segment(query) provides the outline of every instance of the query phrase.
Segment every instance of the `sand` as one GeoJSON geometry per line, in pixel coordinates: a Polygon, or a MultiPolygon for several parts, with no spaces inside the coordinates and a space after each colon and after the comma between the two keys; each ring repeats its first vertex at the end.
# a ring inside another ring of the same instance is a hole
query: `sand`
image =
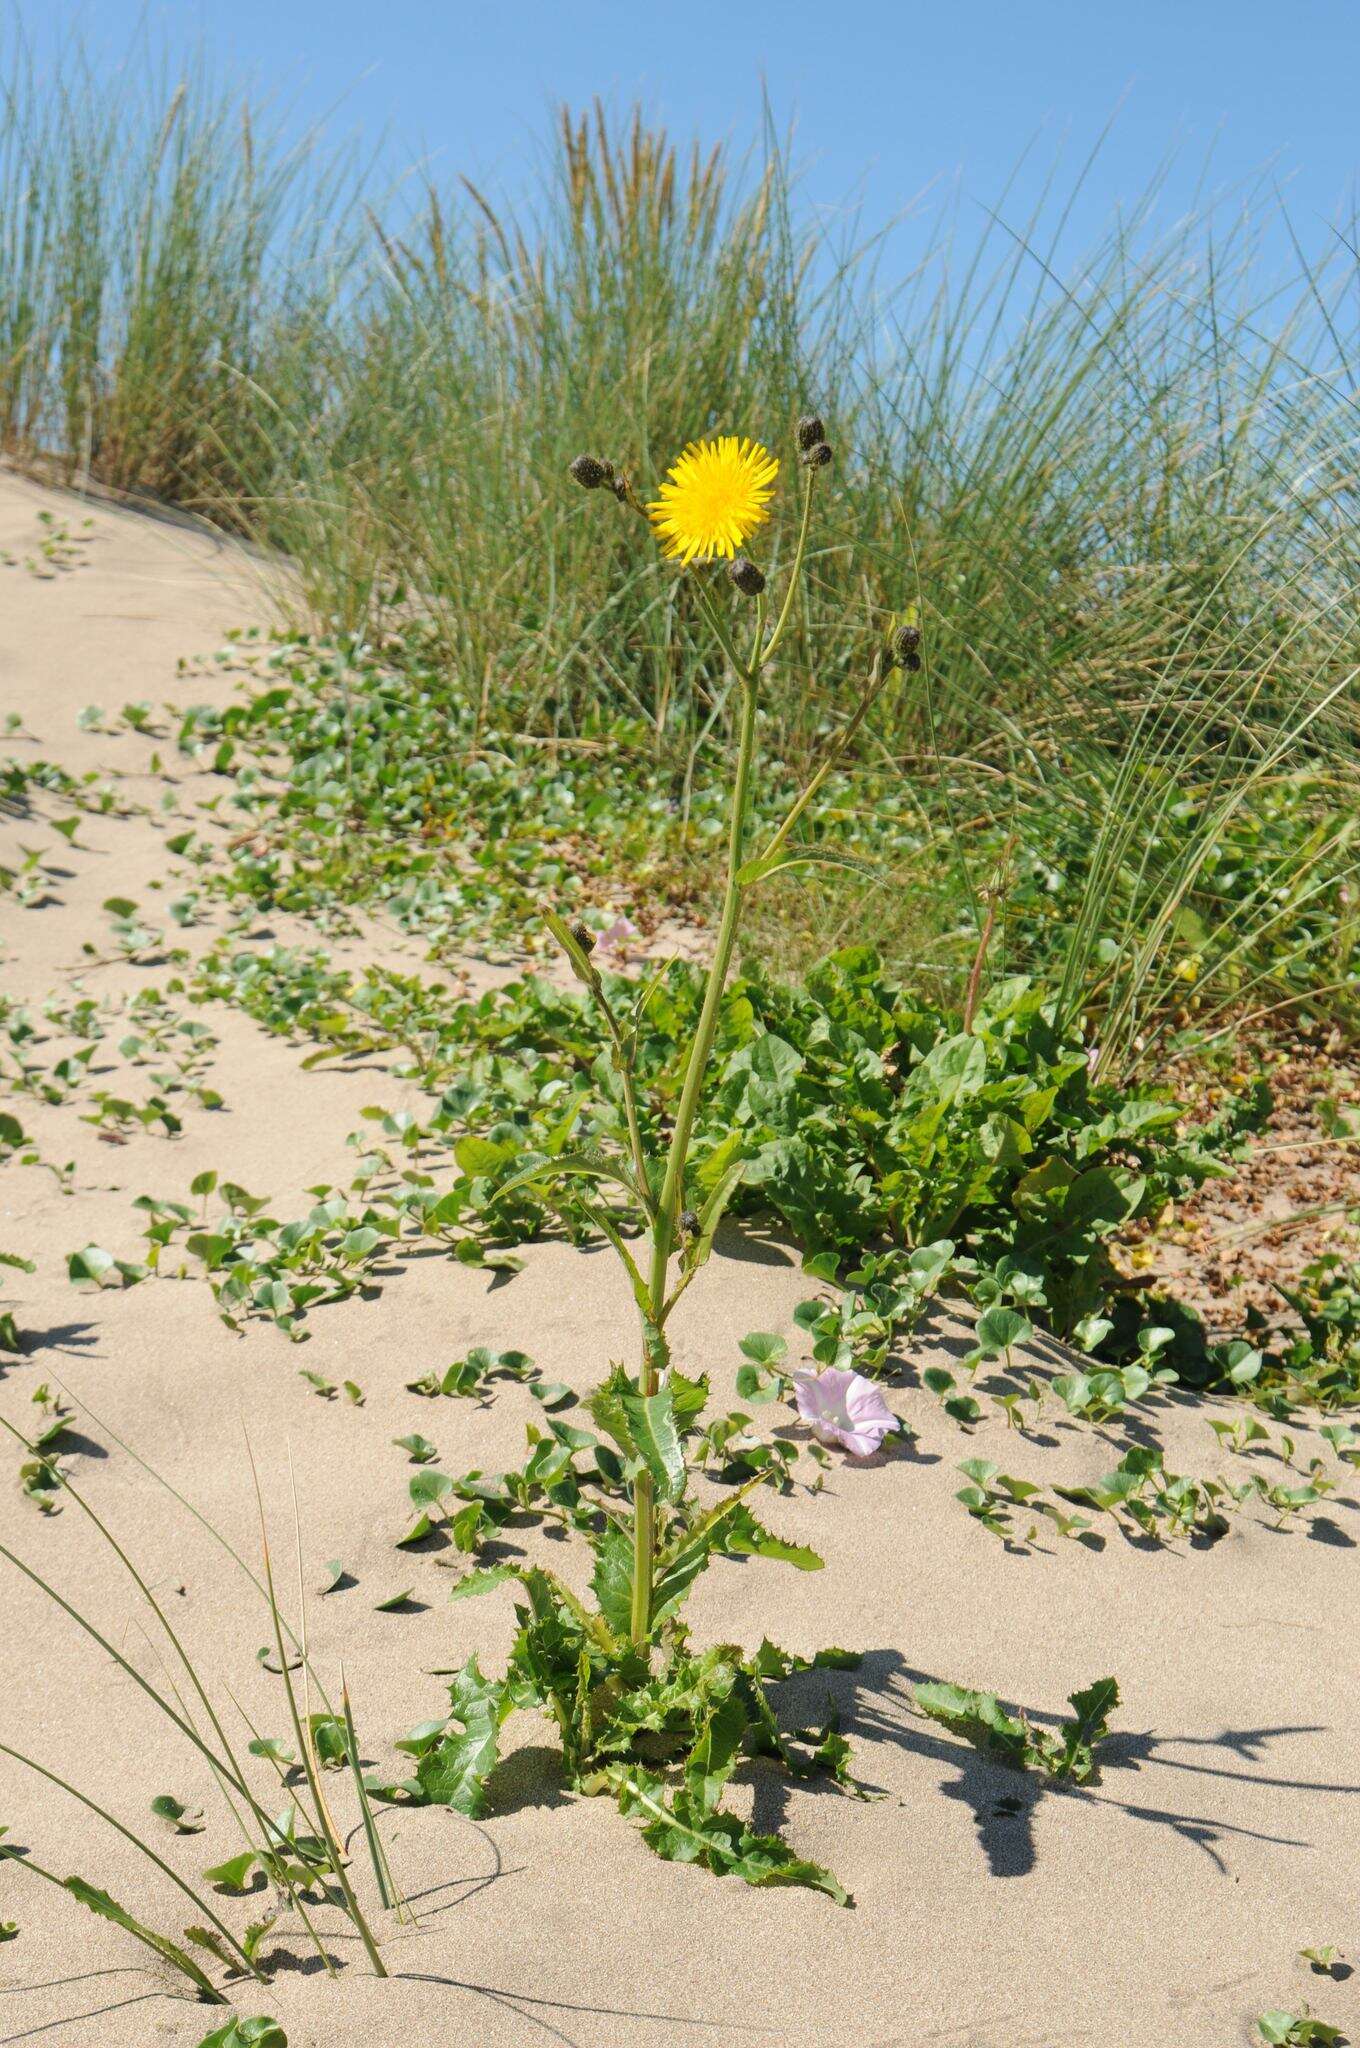
{"type": "MultiPolygon", "coordinates": [[[[902,2048],[927,2041],[971,2048],[1212,2048],[1252,2040],[1255,2014],[1303,2002],[1360,2038],[1360,1977],[1316,1977],[1296,1952],[1307,1944],[1357,1951],[1357,1489],[1347,1473],[1324,1514],[1280,1532],[1251,1510],[1211,1549],[1131,1543],[1107,1520],[1103,1549],[1052,1538],[1012,1555],[954,1501],[960,1458],[979,1455],[1046,1484],[1105,1472],[1127,1442],[1120,1431],[1048,1425],[1037,1442],[990,1423],[966,1439],[919,1383],[923,1367],[958,1357],[962,1327],[942,1316],[915,1342],[889,1397],[915,1433],[908,1449],[858,1465],[838,1459],[824,1492],[767,1501],[769,1524],[825,1555],[818,1574],[767,1563],[717,1565],[691,1604],[699,1637],[861,1649],[859,1670],[795,1680],[780,1707],[795,1726],[835,1695],[869,1801],[748,1773],[734,1797],[837,1873],[858,1901],[852,1912],[803,1891],[761,1891],[656,1860],[612,1807],[565,1791],[543,1728],[518,1716],[506,1731],[515,1759],[486,1819],[390,1810],[381,1823],[400,1882],[422,1907],[420,1930],[384,1929],[390,1980],[373,1976],[354,1937],[328,1927],[342,1969],[332,1982],[292,1932],[266,1942],[276,1981],[232,1991],[237,2011],[276,2015],[294,2048],[571,2044],[573,2048],[902,2048]],[[909,1686],[924,1676],[989,1687],[1051,1722],[1073,1688],[1112,1672],[1125,1695],[1098,1785],[1068,1791],[991,1766],[914,1710],[909,1686]]],[[[314,1311],[301,1346],[266,1325],[228,1332],[200,1280],[93,1293],[68,1283],[65,1255],[90,1241],[135,1255],[137,1194],[179,1195],[209,1165],[287,1206],[310,1184],[347,1178],[346,1138],[365,1104],[411,1099],[379,1066],[303,1072],[303,1054],[227,1010],[211,1013],[222,1112],[187,1111],[183,1135],[105,1144],[77,1112],[10,1102],[52,1157],[74,1161],[73,1193],[38,1168],[0,1168],[0,1247],[36,1260],[36,1274],[1,1276],[27,1340],[23,1357],[0,1357],[0,1411],[25,1426],[35,1385],[58,1379],[89,1408],[68,1473],[134,1554],[204,1668],[270,1734],[286,1733],[281,1682],[257,1666],[268,1611],[229,1560],[108,1434],[116,1430],[254,1561],[259,1539],[243,1437],[255,1445],[277,1550],[292,1584],[289,1454],[296,1468],[313,1659],[328,1686],[345,1667],[368,1760],[391,1761],[391,1739],[442,1708],[441,1668],[473,1651],[498,1670],[513,1628],[509,1593],[451,1606],[440,1555],[397,1551],[411,1469],[392,1438],[421,1429],[453,1472],[518,1459],[535,1403],[512,1385],[486,1406],[419,1399],[404,1383],[479,1344],[527,1349],[548,1375],[583,1389],[635,1345],[630,1302],[610,1256],[543,1244],[508,1283],[435,1257],[394,1266],[376,1297],[314,1311]],[[363,1408],[318,1399],[300,1369],[362,1384],[363,1408]],[[374,1603],[410,1585],[416,1611],[378,1614],[374,1603]],[[351,1583],[318,1596],[332,1557],[351,1583]]],[[[227,674],[176,675],[176,661],[211,654],[226,628],[270,616],[260,565],[228,543],[0,478],[0,550],[31,549],[37,510],[94,522],[77,566],[45,578],[0,566],[0,711],[21,710],[28,734],[0,751],[123,772],[140,802],[176,786],[186,807],[210,784],[155,741],[78,730],[83,705],[225,699],[227,674]]],[[[207,1810],[203,1834],[152,1839],[188,1878],[239,1847],[204,1765],[124,1676],[24,1578],[0,1566],[0,1739],[53,1764],[140,1829],[160,1792],[207,1810]]],[[[196,2043],[226,2016],[194,2003],[125,1935],[13,1865],[0,1865],[0,1916],[21,1930],[0,1948],[0,2040],[92,2048],[196,2043]]],[[[0,863],[41,844],[58,872],[40,911],[0,896],[0,993],[33,1004],[71,985],[113,892],[157,908],[151,884],[171,867],[157,818],[86,820],[72,849],[50,827],[68,808],[45,800],[26,817],[0,817],[0,863]]],[[[727,1392],[747,1330],[784,1330],[810,1286],[786,1244],[730,1230],[677,1320],[677,1356],[727,1392]]],[[[113,1833],[59,1792],[0,1758],[0,1821],[49,1869],[79,1872],[160,1928],[183,1928],[188,1904],[113,1833]]],[[[140,1670],[157,1669],[129,1583],[74,1506],[42,1518],[14,1483],[19,1458],[0,1448],[0,1539],[76,1600],[140,1670]]],[[[1205,1420],[1232,1409],[1168,1399],[1150,1417],[1173,1470],[1208,1473],[1228,1464],[1205,1420]]],[[[86,969],[90,993],[164,985],[166,968],[86,969]]],[[[384,957],[411,962],[410,942],[374,934],[384,957]]],[[[175,937],[196,951],[214,935],[212,923],[175,937]]],[[[236,1927],[259,1905],[216,1901],[236,1927]]]]}

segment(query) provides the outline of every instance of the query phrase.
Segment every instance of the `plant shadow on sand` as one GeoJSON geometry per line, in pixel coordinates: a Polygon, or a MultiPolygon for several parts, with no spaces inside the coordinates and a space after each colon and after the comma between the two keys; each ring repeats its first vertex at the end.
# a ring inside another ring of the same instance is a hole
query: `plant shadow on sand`
{"type": "MultiPolygon", "coordinates": [[[[991,1875],[1000,1878],[1026,1877],[1038,1866],[1034,1816],[1045,1799],[1064,1799],[1114,1808],[1128,1819],[1158,1825],[1202,1850],[1222,1877],[1231,1874],[1218,1846],[1236,1836],[1300,1850],[1310,1846],[1302,1837],[1275,1834],[1206,1814],[1180,1812],[1153,1802],[1117,1796],[1108,1782],[1117,1774],[1160,1767],[1200,1777],[1329,1796],[1360,1796],[1360,1783],[1321,1783],[1256,1769],[1276,1742],[1323,1732],[1318,1725],[1288,1725],[1256,1729],[1226,1729],[1215,1735],[1110,1734],[1097,1748],[1098,1776],[1087,1786],[1008,1768],[946,1734],[915,1709],[910,1688],[938,1675],[911,1668],[896,1650],[868,1651],[856,1671],[821,1671],[795,1675],[780,1688],[781,1721],[790,1726],[823,1718],[829,1701],[839,1714],[842,1731],[853,1741],[859,1780],[872,1792],[873,1746],[885,1741],[954,1775],[939,1791],[968,1808],[991,1875]],[[1222,1760],[1193,1760],[1170,1752],[1185,1750],[1223,1752],[1222,1760]],[[1229,1758],[1247,1768],[1232,1769],[1229,1758]]],[[[755,1795],[754,1825],[762,1830],[781,1826],[793,1787],[758,1763],[749,1772],[755,1795]]],[[[1026,1709],[1032,1722],[1057,1728],[1063,1716],[1026,1709]]],[[[796,1790],[826,1797],[826,1789],[811,1780],[796,1790]]]]}
{"type": "MultiPolygon", "coordinates": [[[[133,2006],[150,2002],[184,2004],[190,2002],[158,1989],[145,1990],[94,2008],[65,2020],[55,2020],[0,2037],[0,2048],[17,2048],[17,2044],[37,2040],[60,2031],[59,2039],[69,2038],[69,2030],[133,2006]]],[[[21,1985],[0,1987],[0,1996],[18,1992],[44,1990],[89,1979],[96,1980],[127,1974],[144,1975],[141,1971],[112,1968],[105,1971],[82,1973],[80,1977],[52,1980],[47,1983],[33,1986],[21,1985]]],[[[87,2038],[93,2043],[98,2038],[91,2033],[87,2038]]]]}
{"type": "Polygon", "coordinates": [[[98,1347],[102,1334],[100,1326],[95,1321],[83,1320],[41,1327],[27,1327],[20,1330],[21,1352],[15,1356],[29,1357],[45,1350],[74,1353],[98,1347]]]}
{"type": "MultiPolygon", "coordinates": [[[[867,1652],[857,1670],[799,1673],[780,1687],[781,1720],[795,1724],[820,1716],[830,1698],[855,1746],[861,1774],[871,1790],[875,1750],[887,1742],[952,1775],[939,1791],[968,1808],[991,1875],[1022,1878],[1037,1867],[1034,1813],[1045,1798],[1065,1798],[1110,1806],[1131,1820],[1155,1823],[1203,1850],[1221,1876],[1231,1875],[1217,1845],[1237,1836],[1291,1848],[1307,1847],[1299,1837],[1270,1834],[1206,1814],[1176,1812],[1158,1804],[1119,1797],[1109,1787],[1116,1774],[1160,1767],[1212,1779],[1329,1795],[1360,1795],[1360,1783],[1326,1784],[1279,1774],[1269,1766],[1275,1744],[1320,1731],[1308,1724],[1223,1730],[1216,1734],[1167,1737],[1138,1732],[1111,1735],[1099,1746],[1100,1779],[1085,1788],[1007,1769],[945,1734],[914,1711],[910,1688],[934,1675],[911,1668],[896,1650],[867,1652]]],[[[778,2026],[742,2018],[564,2001],[419,1968],[422,1935],[414,1932],[389,1942],[386,1954],[396,1980],[463,1991],[521,2019],[530,2038],[590,2048],[573,2020],[622,2019],[635,2023],[644,2042],[653,2028],[668,2029],[658,2040],[722,2030],[755,2040],[779,2034],[778,2026]]],[[[530,1806],[559,1806],[566,1799],[557,1753],[533,1744],[508,1756],[495,1804],[497,1817],[530,1806]]],[[[492,1831],[471,1820],[462,1822],[487,1850],[486,1867],[442,1882],[412,1899],[427,1922],[452,1912],[511,1871],[505,1867],[492,1831]]],[[[55,2030],[75,2042],[78,2030],[131,2005],[172,1995],[152,1990],[0,2036],[0,2048],[45,2038],[55,2030]]],[[[781,1823],[792,1787],[758,1761],[748,1768],[758,1828],[781,1823]]],[[[86,1981],[100,1984],[131,1973],[123,1966],[7,1989],[8,1993],[37,1992],[86,1981]]],[[[269,1963],[291,1976],[322,1967],[276,1952],[269,1963]]],[[[328,1934],[327,1946],[343,1970],[351,1933],[328,1934]]],[[[1062,1717],[1035,1711],[1034,1722],[1055,1726],[1062,1717]]],[[[814,1779],[803,1787],[813,1796],[827,1796],[814,1779]]]]}

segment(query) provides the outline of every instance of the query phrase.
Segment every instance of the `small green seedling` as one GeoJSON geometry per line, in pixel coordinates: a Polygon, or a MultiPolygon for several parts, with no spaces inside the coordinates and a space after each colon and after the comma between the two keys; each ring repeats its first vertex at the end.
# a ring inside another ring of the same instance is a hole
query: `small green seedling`
{"type": "Polygon", "coordinates": [[[538,1369],[526,1353],[516,1350],[493,1352],[485,1347],[476,1347],[463,1359],[454,1361],[441,1373],[430,1372],[407,1384],[408,1390],[430,1398],[441,1396],[483,1399],[490,1384],[499,1377],[528,1384],[538,1378],[538,1369]]]}
{"type": "Polygon", "coordinates": [[[945,1413],[965,1428],[972,1428],[983,1420],[983,1411],[977,1399],[970,1393],[960,1392],[952,1372],[940,1367],[927,1367],[922,1374],[922,1384],[940,1400],[945,1413]]]}
{"type": "Polygon", "coordinates": [[[1273,2009],[1259,2016],[1256,2025],[1262,2041],[1272,2048],[1343,2048],[1346,2038],[1339,2029],[1315,2016],[1306,2005],[1296,2014],[1273,2009]]]}
{"type": "Polygon", "coordinates": [[[198,2048],[287,2048],[287,2037],[283,2028],[271,2018],[264,2015],[248,2018],[233,2018],[221,2028],[210,2033],[198,2044],[198,2048]]]}
{"type": "Polygon", "coordinates": [[[205,1825],[202,1808],[189,1808],[171,1794],[161,1794],[151,1800],[151,1812],[176,1834],[189,1835],[201,1832],[205,1825]]]}

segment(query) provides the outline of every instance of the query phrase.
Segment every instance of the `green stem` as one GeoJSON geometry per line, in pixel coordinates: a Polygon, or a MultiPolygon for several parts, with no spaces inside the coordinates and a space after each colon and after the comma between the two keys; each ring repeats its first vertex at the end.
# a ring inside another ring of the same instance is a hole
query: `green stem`
{"type": "Polygon", "coordinates": [[[880,655],[874,662],[869,682],[851,717],[831,743],[828,753],[760,856],[762,861],[770,859],[782,848],[795,824],[816,796],[842,757],[880,695],[889,674],[880,655]]]}
{"type": "MultiPolygon", "coordinates": [[[[743,699],[739,746],[729,829],[728,867],[721,916],[698,1025],[690,1050],[653,1228],[648,1292],[651,1312],[644,1322],[640,1391],[644,1397],[654,1394],[670,1360],[665,1331],[668,1271],[676,1235],[687,1157],[699,1100],[713,1045],[739,924],[743,887],[737,879],[743,860],[756,731],[757,696],[756,671],[739,670],[743,699]]],[[[642,1472],[634,1484],[633,1644],[642,1647],[650,1635],[655,1543],[655,1499],[650,1475],[642,1472]]]]}
{"type": "Polygon", "coordinates": [[[782,608],[774,629],[759,658],[759,665],[762,669],[771,659],[787,627],[798,587],[809,534],[813,496],[814,470],[806,469],[804,481],[804,500],[802,517],[796,549],[782,608]]]}
{"type": "Polygon", "coordinates": [[[597,973],[594,989],[609,1032],[615,1055],[615,1067],[620,1079],[633,1164],[644,1209],[650,1211],[650,1200],[645,1151],[643,1146],[637,1108],[631,1057],[626,1047],[616,1018],[597,973]]]}

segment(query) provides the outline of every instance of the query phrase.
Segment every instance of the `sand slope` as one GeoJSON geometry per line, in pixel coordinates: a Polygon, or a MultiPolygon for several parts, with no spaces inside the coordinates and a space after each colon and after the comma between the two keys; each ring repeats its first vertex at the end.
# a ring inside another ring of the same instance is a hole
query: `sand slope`
{"type": "MultiPolygon", "coordinates": [[[[1360,1770],[1356,1613],[1358,1506],[1349,1474],[1323,1516],[1280,1533],[1250,1513],[1210,1550],[1133,1545],[1107,1523],[1102,1550],[1051,1539],[1011,1555],[954,1502],[959,1459],[979,1454],[1034,1479],[1096,1477],[1121,1455],[1122,1433],[1052,1426],[1028,1442],[991,1423],[966,1439],[918,1383],[921,1366],[958,1354],[960,1333],[943,1321],[915,1349],[891,1398],[916,1433],[911,1447],[765,1506],[772,1526],[823,1551],[822,1573],[726,1562],[709,1573],[692,1604],[697,1633],[805,1651],[833,1641],[865,1652],[859,1671],[796,1680],[783,1703],[793,1724],[819,1716],[829,1687],[874,1801],[855,1801],[751,1771],[737,1796],[837,1873],[858,1899],[851,1913],[807,1892],[760,1892],[655,1860],[610,1806],[564,1793],[542,1728],[514,1720],[515,1762],[487,1820],[391,1811],[382,1822],[399,1878],[425,1913],[419,1932],[388,1931],[389,1983],[375,1980],[351,1936],[337,1936],[334,1982],[291,1933],[278,1941],[276,1982],[233,1993],[239,2012],[273,2012],[296,2048],[464,2042],[495,2048],[757,2048],[966,2048],[1215,2048],[1250,2040],[1256,2013],[1304,2001],[1360,2039],[1360,1977],[1313,1978],[1296,1950],[1333,1941],[1356,1961],[1360,1770]],[[912,1710],[909,1683],[926,1675],[990,1687],[1043,1718],[1061,1715],[1067,1692],[1110,1672],[1125,1694],[1100,1784],[1066,1792],[992,1767],[912,1710]]],[[[135,1195],[179,1195],[209,1165],[288,1205],[311,1183],[347,1177],[345,1138],[366,1103],[402,1106],[403,1089],[378,1069],[302,1073],[303,1053],[222,1012],[213,1077],[226,1109],[187,1113],[183,1135],[104,1143],[73,1109],[13,1103],[50,1157],[75,1161],[74,1195],[39,1168],[0,1168],[0,1245],[39,1262],[9,1284],[28,1350],[0,1360],[0,1410],[25,1426],[38,1381],[58,1377],[92,1409],[69,1473],[133,1550],[193,1650],[267,1734],[286,1733],[281,1684],[257,1666],[268,1612],[228,1559],[108,1435],[110,1424],[255,1560],[258,1542],[242,1430],[255,1443],[279,1552],[291,1562],[288,1452],[295,1464],[309,1594],[339,1557],[352,1583],[309,1604],[313,1656],[329,1685],[344,1664],[369,1759],[443,1704],[435,1669],[476,1650],[495,1669],[514,1627],[508,1593],[450,1607],[439,1555],[398,1552],[411,1469],[392,1437],[422,1429],[451,1471],[518,1460],[535,1403],[513,1386],[487,1406],[419,1400],[404,1383],[479,1343],[527,1349],[549,1375],[583,1389],[633,1346],[631,1306],[611,1258],[546,1244],[507,1285],[435,1257],[395,1268],[378,1298],[316,1311],[300,1347],[266,1326],[226,1331],[203,1284],[165,1280],[94,1296],[67,1283],[65,1255],[89,1241],[136,1253],[135,1195]],[[362,1410],[316,1398],[300,1368],[363,1385],[362,1410]],[[382,1615],[374,1603],[409,1585],[416,1611],[382,1615]]],[[[148,740],[78,731],[83,705],[222,697],[230,678],[174,672],[267,607],[251,564],[235,550],[132,514],[98,508],[79,565],[46,578],[0,566],[0,714],[16,708],[35,738],[0,742],[0,753],[126,771],[138,800],[160,801],[148,740]]],[[[206,1832],[155,1844],[188,1877],[239,1847],[204,1767],[134,1687],[19,1574],[0,1565],[0,1738],[54,1764],[141,1829],[159,1792],[208,1809],[206,1832]]],[[[196,2043],[223,2016],[187,2002],[128,1939],[15,1867],[0,1864],[0,1916],[21,1928],[0,1950],[0,2040],[90,2048],[196,2043]]],[[[144,902],[170,865],[155,817],[86,821],[69,849],[45,805],[0,823],[0,863],[39,843],[51,852],[53,902],[27,911],[0,895],[0,994],[34,1005],[72,982],[112,892],[144,902]]],[[[784,1330],[809,1285],[787,1247],[730,1232],[679,1321],[678,1356],[727,1390],[747,1330],[784,1330]]],[[[79,1872],[166,1930],[194,1917],[170,1886],[73,1802],[0,1758],[0,1821],[50,1869],[79,1872]]],[[[19,1458],[0,1444],[0,1540],[73,1596],[141,1670],[157,1668],[126,1581],[74,1507],[43,1519],[13,1483],[19,1458]]],[[[1226,1465],[1199,1403],[1164,1402],[1150,1418],[1173,1470],[1208,1473],[1226,1465]]],[[[84,507],[0,478],[0,551],[31,549],[38,509],[78,523],[84,507]]],[[[164,983],[165,968],[87,970],[92,994],[164,983]]],[[[190,805],[204,778],[161,744],[166,770],[190,805]]],[[[236,1927],[260,1909],[218,1901],[236,1927]]]]}

